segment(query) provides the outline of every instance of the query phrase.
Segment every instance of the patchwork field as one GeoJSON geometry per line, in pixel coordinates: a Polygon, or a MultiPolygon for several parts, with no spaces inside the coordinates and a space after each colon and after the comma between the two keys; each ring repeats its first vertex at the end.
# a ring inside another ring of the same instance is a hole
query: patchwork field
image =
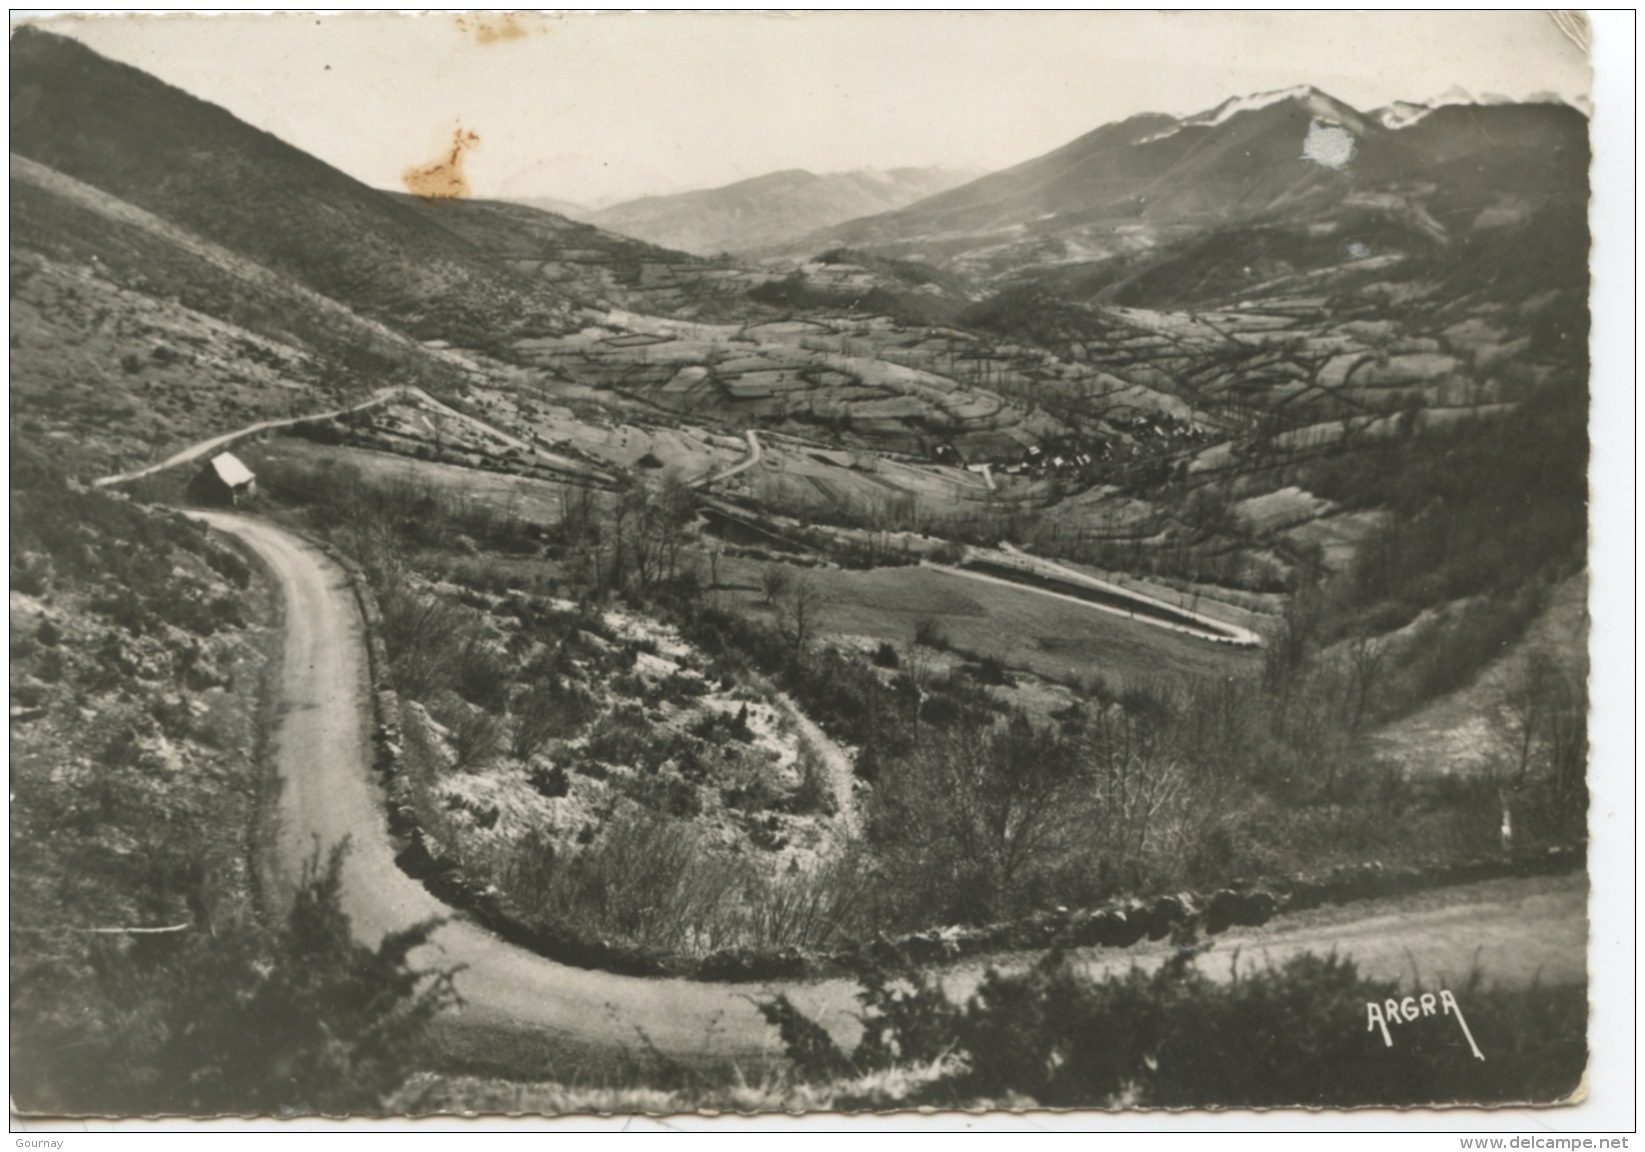
{"type": "MultiPolygon", "coordinates": [[[[828,568],[806,569],[804,577],[819,596],[820,632],[854,642],[860,638],[902,645],[912,644],[918,622],[932,617],[955,649],[1001,658],[1010,667],[1021,668],[1050,679],[1073,683],[1100,677],[1112,687],[1146,686],[1164,677],[1248,675],[1261,668],[1261,655],[1176,634],[1024,588],[985,583],[928,567],[902,567],[859,571],[828,568]]],[[[750,612],[764,611],[759,591],[763,562],[729,557],[720,562],[727,599],[750,612]]]]}
{"type": "Polygon", "coordinates": [[[263,484],[275,491],[312,492],[330,488],[346,491],[359,484],[378,491],[398,487],[411,491],[427,488],[452,503],[486,508],[501,518],[517,517],[521,521],[546,527],[558,524],[563,514],[564,485],[552,481],[413,458],[403,455],[346,446],[319,444],[296,437],[279,437],[243,447],[237,453],[259,476],[263,484]]]}

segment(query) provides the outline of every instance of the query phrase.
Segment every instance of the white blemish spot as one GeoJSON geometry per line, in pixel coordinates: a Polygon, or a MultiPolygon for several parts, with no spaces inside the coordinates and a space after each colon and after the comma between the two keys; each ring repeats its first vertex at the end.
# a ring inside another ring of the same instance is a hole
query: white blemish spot
{"type": "Polygon", "coordinates": [[[1355,152],[1355,139],[1352,133],[1343,126],[1326,123],[1316,119],[1312,121],[1303,144],[1303,158],[1340,171],[1353,159],[1355,152]]]}

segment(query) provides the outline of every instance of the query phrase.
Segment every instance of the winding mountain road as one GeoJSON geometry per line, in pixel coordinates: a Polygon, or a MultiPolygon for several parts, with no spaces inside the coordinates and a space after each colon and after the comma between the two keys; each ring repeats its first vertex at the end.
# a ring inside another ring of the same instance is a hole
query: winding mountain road
{"type": "MultiPolygon", "coordinates": [[[[778,987],[845,1041],[855,1034],[855,984],[837,979],[763,987],[628,977],[568,967],[506,943],[443,905],[395,865],[382,794],[370,771],[370,687],[362,617],[345,572],[318,548],[271,524],[235,512],[190,513],[250,546],[271,568],[283,599],[284,650],[273,744],[274,769],[282,783],[278,798],[277,877],[290,890],[315,848],[350,839],[341,899],[358,938],[373,946],[384,934],[433,917],[449,917],[414,963],[464,966],[455,983],[466,1005],[437,1023],[433,1059],[452,1068],[584,1082],[619,1062],[660,1057],[693,1066],[735,1064],[752,1073],[778,1053],[776,1038],[754,1007],[757,997],[778,987]]],[[[1302,951],[1342,951],[1353,955],[1368,974],[1389,977],[1465,973],[1477,957],[1489,976],[1511,982],[1569,983],[1585,979],[1585,882],[1577,877],[1477,884],[1396,903],[1325,910],[1257,929],[1229,931],[1204,963],[1208,975],[1225,978],[1235,946],[1248,958],[1280,959],[1302,951]]],[[[1146,945],[1122,951],[1089,950],[1083,961],[1096,970],[1160,963],[1170,949],[1146,945]]],[[[949,968],[943,980],[952,992],[967,993],[986,967],[977,960],[949,968]]],[[[997,957],[996,964],[1022,963],[1027,957],[997,957]]]]}
{"type": "MultiPolygon", "coordinates": [[[[608,483],[616,482],[611,475],[581,462],[536,446],[485,421],[452,408],[416,385],[382,388],[356,405],[306,415],[260,421],[191,445],[162,460],[139,469],[102,477],[91,481],[94,487],[102,488],[120,485],[182,465],[231,446],[242,439],[264,432],[305,423],[337,418],[371,409],[393,400],[415,401],[441,416],[464,423],[501,443],[562,471],[608,483]]],[[[749,438],[757,460],[758,448],[750,431],[749,438]]]]}
{"type": "Polygon", "coordinates": [[[277,868],[287,890],[294,889],[303,863],[321,845],[351,840],[344,868],[343,906],[359,939],[374,945],[385,934],[430,918],[453,917],[433,938],[430,954],[415,957],[419,965],[465,965],[455,983],[467,1006],[446,1027],[536,1032],[546,1049],[577,1058],[599,1048],[615,1055],[638,1044],[638,1024],[658,1050],[686,1060],[735,1058],[753,1063],[776,1051],[775,1039],[742,989],[680,980],[641,979],[563,966],[516,947],[455,914],[396,866],[383,795],[371,774],[369,673],[361,616],[346,573],[318,548],[270,524],[237,513],[199,512],[198,518],[247,542],[274,571],[284,602],[284,652],[273,754],[279,779],[277,868]]]}
{"type": "Polygon", "coordinates": [[[762,447],[754,430],[746,429],[744,435],[749,450],[742,460],[716,473],[711,474],[700,481],[697,486],[706,488],[738,474],[757,464],[762,458],[762,447]]]}
{"type": "Polygon", "coordinates": [[[356,405],[319,413],[256,422],[238,429],[194,444],[158,462],[139,469],[102,477],[92,481],[93,486],[101,488],[123,484],[179,466],[226,447],[241,439],[261,432],[308,422],[335,418],[369,409],[406,394],[407,390],[399,387],[378,390],[370,398],[356,405]]]}

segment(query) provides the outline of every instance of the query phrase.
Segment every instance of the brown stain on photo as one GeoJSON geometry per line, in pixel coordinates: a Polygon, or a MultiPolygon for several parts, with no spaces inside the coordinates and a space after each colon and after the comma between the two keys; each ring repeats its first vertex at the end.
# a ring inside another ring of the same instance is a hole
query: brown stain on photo
{"type": "Polygon", "coordinates": [[[469,197],[471,191],[463,170],[464,153],[480,145],[480,135],[472,129],[466,130],[459,124],[454,131],[450,148],[446,154],[424,165],[407,168],[402,174],[402,182],[409,192],[425,199],[454,199],[469,197]]]}
{"type": "Polygon", "coordinates": [[[455,16],[454,21],[459,32],[473,37],[476,43],[485,45],[522,39],[535,32],[545,34],[549,31],[547,21],[539,15],[520,12],[488,13],[481,12],[455,16]]]}

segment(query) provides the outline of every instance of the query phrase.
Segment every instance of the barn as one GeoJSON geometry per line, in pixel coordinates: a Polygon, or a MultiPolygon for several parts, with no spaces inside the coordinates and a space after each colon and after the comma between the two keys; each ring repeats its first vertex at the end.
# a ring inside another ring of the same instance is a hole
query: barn
{"type": "Polygon", "coordinates": [[[188,495],[191,501],[197,504],[216,506],[236,506],[244,499],[256,494],[256,479],[254,473],[233,454],[225,452],[212,457],[189,484],[188,495]]]}

